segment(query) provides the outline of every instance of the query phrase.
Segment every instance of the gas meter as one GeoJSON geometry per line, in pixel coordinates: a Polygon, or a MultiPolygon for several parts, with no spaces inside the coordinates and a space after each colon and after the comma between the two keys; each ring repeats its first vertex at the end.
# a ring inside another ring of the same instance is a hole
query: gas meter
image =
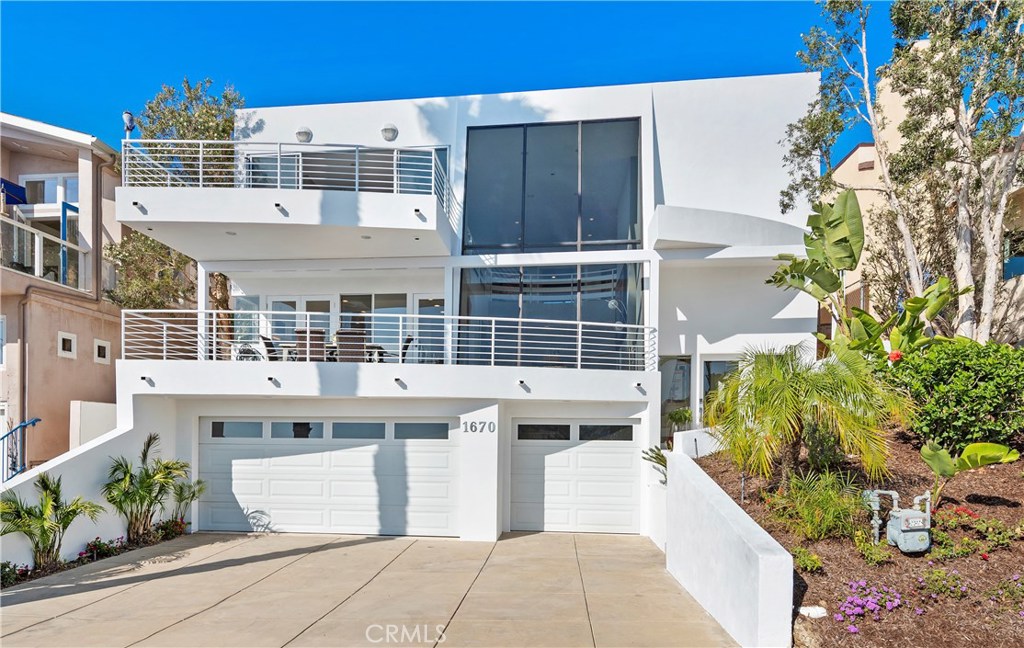
{"type": "Polygon", "coordinates": [[[917,553],[927,551],[931,545],[931,493],[927,492],[923,495],[914,498],[913,507],[908,509],[900,509],[899,504],[899,495],[895,491],[875,490],[865,490],[862,495],[865,503],[872,511],[872,525],[875,543],[879,544],[881,523],[880,510],[880,496],[885,495],[890,496],[892,503],[886,528],[886,538],[889,545],[896,546],[902,553],[917,553]]]}

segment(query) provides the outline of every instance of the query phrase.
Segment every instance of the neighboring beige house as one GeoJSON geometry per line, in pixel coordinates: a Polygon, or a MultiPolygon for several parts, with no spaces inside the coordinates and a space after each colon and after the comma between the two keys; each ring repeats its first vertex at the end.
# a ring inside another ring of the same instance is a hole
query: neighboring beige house
{"type": "Polygon", "coordinates": [[[115,151],[91,135],[0,112],[0,174],[3,184],[0,223],[0,294],[0,419],[3,432],[23,421],[38,417],[41,421],[27,432],[24,456],[29,467],[59,455],[78,443],[77,429],[97,427],[90,422],[105,418],[115,399],[114,358],[120,354],[120,309],[103,298],[104,290],[113,286],[114,274],[102,258],[102,246],[121,239],[122,227],[114,218],[114,190],[121,182],[114,169],[115,151]]]}
{"type": "MultiPolygon", "coordinates": [[[[1003,328],[995,338],[1017,344],[1024,342],[1024,188],[1011,195],[1005,225],[1003,281],[1004,297],[997,302],[996,320],[1003,322],[1003,328]]],[[[857,144],[837,165],[834,174],[836,182],[843,186],[862,187],[881,186],[874,142],[857,144]]],[[[891,147],[898,147],[900,137],[897,128],[906,113],[897,95],[889,90],[883,82],[878,85],[877,104],[887,121],[881,135],[891,147]]],[[[866,251],[859,268],[844,275],[847,304],[871,311],[871,296],[863,277],[862,269],[870,262],[866,251]]],[[[872,225],[872,216],[884,207],[884,200],[879,192],[868,189],[861,189],[856,192],[865,223],[865,230],[869,241],[875,234],[872,225]]],[[[819,314],[819,330],[827,332],[832,325],[825,311],[819,314]]]]}

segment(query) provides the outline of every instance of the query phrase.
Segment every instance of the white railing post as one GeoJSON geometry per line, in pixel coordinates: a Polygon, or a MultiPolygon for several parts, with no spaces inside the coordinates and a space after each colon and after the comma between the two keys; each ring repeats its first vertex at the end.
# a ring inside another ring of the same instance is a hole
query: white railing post
{"type": "Polygon", "coordinates": [[[393,173],[392,177],[393,181],[393,193],[400,193],[399,188],[399,153],[398,149],[392,149],[393,161],[393,173]]]}
{"type": "Polygon", "coordinates": [[[200,140],[199,145],[199,187],[204,187],[204,142],[200,140]]]}
{"type": "Polygon", "coordinates": [[[359,190],[359,185],[360,163],[359,157],[360,151],[360,147],[356,145],[355,149],[354,172],[354,189],[357,193],[359,190]]]}
{"type": "MultiPolygon", "coordinates": [[[[438,162],[437,149],[432,149],[431,178],[431,190],[435,197],[441,197],[442,192],[440,192],[437,186],[437,172],[438,162]]],[[[447,211],[446,207],[444,211],[447,211]]]]}
{"type": "Polygon", "coordinates": [[[399,364],[403,363],[404,359],[402,351],[404,344],[403,326],[405,315],[398,315],[398,348],[396,349],[398,357],[399,364]]]}
{"type": "Polygon", "coordinates": [[[34,259],[33,268],[35,276],[40,277],[44,276],[43,267],[44,237],[35,233],[30,233],[33,239],[34,259]]]}
{"type": "Polygon", "coordinates": [[[126,312],[122,311],[120,326],[121,339],[121,359],[123,360],[127,358],[127,338],[125,333],[126,329],[126,318],[130,315],[126,312]]]}
{"type": "Polygon", "coordinates": [[[215,361],[219,359],[218,357],[217,330],[219,322],[217,313],[215,312],[211,314],[210,322],[211,326],[211,347],[210,358],[215,361]]]}
{"type": "Polygon", "coordinates": [[[282,151],[282,146],[279,141],[277,144],[277,188],[280,189],[281,187],[281,173],[282,151]]]}
{"type": "Polygon", "coordinates": [[[490,366],[495,366],[496,354],[496,321],[498,320],[492,318],[491,323],[491,351],[490,366]]]}
{"type": "Polygon", "coordinates": [[[167,357],[168,342],[167,325],[165,321],[162,325],[162,342],[161,346],[162,350],[162,359],[166,361],[167,357]]]}
{"type": "Polygon", "coordinates": [[[582,368],[582,341],[583,323],[578,321],[577,326],[577,340],[576,338],[577,346],[577,367],[578,369],[582,368]]]}

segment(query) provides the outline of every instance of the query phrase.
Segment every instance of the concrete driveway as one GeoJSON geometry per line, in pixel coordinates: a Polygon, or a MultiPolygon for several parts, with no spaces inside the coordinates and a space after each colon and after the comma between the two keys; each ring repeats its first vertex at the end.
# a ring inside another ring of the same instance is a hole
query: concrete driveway
{"type": "Polygon", "coordinates": [[[644,537],[584,534],[509,534],[496,543],[472,543],[441,539],[338,536],[295,534],[274,535],[196,534],[5,590],[0,597],[0,642],[6,648],[18,646],[445,646],[723,646],[736,644],[663,569],[663,555],[644,537]]]}

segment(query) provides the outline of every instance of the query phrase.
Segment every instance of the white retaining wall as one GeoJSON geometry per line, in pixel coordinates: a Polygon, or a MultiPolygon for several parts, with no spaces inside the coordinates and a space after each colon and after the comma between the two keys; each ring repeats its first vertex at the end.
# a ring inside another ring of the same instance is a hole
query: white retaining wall
{"type": "MultiPolygon", "coordinates": [[[[101,491],[114,456],[123,456],[130,458],[136,467],[144,439],[151,431],[159,433],[161,438],[161,456],[174,457],[174,428],[165,422],[175,420],[175,406],[173,401],[152,399],[146,406],[146,414],[135,421],[142,424],[126,429],[119,428],[92,440],[14,478],[3,484],[2,493],[12,492],[32,504],[38,502],[38,493],[34,486],[35,477],[44,471],[55,477],[62,477],[62,490],[64,498],[69,501],[77,496],[99,503],[107,510],[94,522],[83,516],[72,523],[63,539],[62,554],[65,559],[76,559],[86,543],[98,537],[106,540],[124,535],[126,531],[125,523],[105,500],[101,491]]],[[[3,561],[32,565],[31,545],[22,533],[13,533],[0,536],[0,555],[3,561]]]]}
{"type": "MultiPolygon", "coordinates": [[[[680,452],[668,453],[666,565],[669,572],[719,623],[741,646],[792,646],[793,563],[791,555],[738,506],[691,458],[680,452]]],[[[682,447],[678,433],[675,447],[682,447]]]]}

